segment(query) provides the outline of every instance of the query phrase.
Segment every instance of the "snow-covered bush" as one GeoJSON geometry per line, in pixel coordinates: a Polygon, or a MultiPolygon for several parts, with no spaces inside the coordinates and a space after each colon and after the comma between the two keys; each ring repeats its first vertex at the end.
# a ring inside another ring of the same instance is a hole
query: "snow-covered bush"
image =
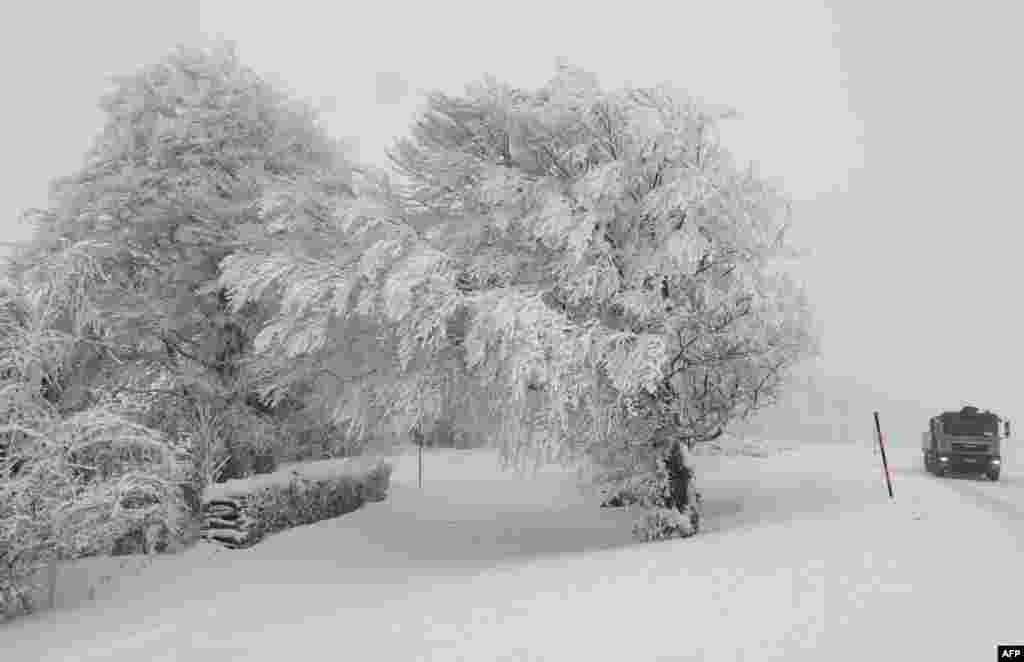
{"type": "Polygon", "coordinates": [[[104,277],[96,262],[73,247],[58,259],[38,261],[34,268],[21,272],[19,281],[0,292],[0,556],[0,615],[10,615],[33,609],[29,596],[43,569],[64,560],[111,553],[119,541],[136,534],[149,552],[155,537],[174,538],[182,528],[181,492],[177,482],[183,478],[175,459],[177,450],[166,436],[136,421],[130,396],[117,398],[98,380],[90,382],[89,349],[101,344],[102,331],[89,312],[91,305],[86,292],[88,282],[104,277]]]}
{"type": "Polygon", "coordinates": [[[633,524],[633,536],[643,542],[662,540],[678,537],[690,537],[698,532],[698,517],[696,512],[693,508],[688,506],[683,511],[667,508],[646,509],[640,519],[633,524]]]}
{"type": "Polygon", "coordinates": [[[697,490],[692,461],[690,453],[684,446],[675,447],[667,456],[655,458],[653,467],[649,467],[646,462],[620,462],[616,471],[606,472],[599,477],[601,481],[610,484],[612,488],[604,502],[604,507],[622,507],[639,506],[640,513],[633,527],[634,536],[643,541],[661,540],[676,537],[688,537],[699,532],[701,498],[697,490]],[[679,499],[678,494],[684,494],[685,498],[679,499]]]}
{"type": "MultiPolygon", "coordinates": [[[[117,412],[102,406],[62,419],[43,420],[36,427],[16,426],[24,438],[9,458],[18,460],[19,468],[16,474],[8,469],[0,476],[0,614],[12,615],[33,609],[28,598],[41,569],[60,561],[115,552],[119,542],[135,535],[143,541],[144,551],[154,551],[159,537],[170,540],[181,535],[185,517],[168,444],[158,434],[118,416],[117,412]]],[[[12,424],[1,426],[9,433],[12,424]]]]}

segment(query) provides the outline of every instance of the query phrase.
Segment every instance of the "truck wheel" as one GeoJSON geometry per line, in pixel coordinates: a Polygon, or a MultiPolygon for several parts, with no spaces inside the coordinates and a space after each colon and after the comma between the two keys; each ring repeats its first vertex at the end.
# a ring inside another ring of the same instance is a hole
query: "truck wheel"
{"type": "Polygon", "coordinates": [[[999,475],[1000,475],[998,471],[991,471],[986,474],[989,479],[993,481],[998,481],[999,479],[999,475]]]}

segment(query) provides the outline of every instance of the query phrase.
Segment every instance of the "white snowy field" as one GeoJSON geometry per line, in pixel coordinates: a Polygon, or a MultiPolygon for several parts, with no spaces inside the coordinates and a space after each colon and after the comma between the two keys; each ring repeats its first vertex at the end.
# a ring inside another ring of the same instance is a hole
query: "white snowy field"
{"type": "Polygon", "coordinates": [[[529,480],[498,472],[493,455],[480,452],[437,452],[426,456],[423,490],[417,489],[415,455],[398,458],[389,499],[336,519],[283,532],[250,549],[231,552],[203,544],[180,556],[160,558],[104,583],[97,578],[123,562],[105,558],[64,570],[61,579],[61,608],[0,627],[0,661],[62,660],[275,660],[323,659],[410,660],[906,660],[991,660],[997,643],[1024,642],[1024,452],[1008,443],[1002,482],[935,478],[921,472],[917,448],[890,449],[896,500],[888,500],[878,457],[870,445],[802,445],[770,457],[698,456],[707,517],[706,532],[692,539],[646,544],[631,542],[629,513],[598,508],[594,499],[576,491],[571,473],[552,468],[529,480]]]}

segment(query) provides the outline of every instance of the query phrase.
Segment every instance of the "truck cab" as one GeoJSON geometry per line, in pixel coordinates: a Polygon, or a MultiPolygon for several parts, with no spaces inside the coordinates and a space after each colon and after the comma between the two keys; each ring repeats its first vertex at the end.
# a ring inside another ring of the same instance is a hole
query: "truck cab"
{"type": "Polygon", "coordinates": [[[958,411],[947,411],[930,419],[928,431],[923,434],[922,445],[925,469],[938,476],[956,473],[981,474],[996,482],[999,478],[1001,467],[1001,441],[1010,435],[1010,422],[989,411],[979,411],[976,407],[966,406],[958,411]]]}

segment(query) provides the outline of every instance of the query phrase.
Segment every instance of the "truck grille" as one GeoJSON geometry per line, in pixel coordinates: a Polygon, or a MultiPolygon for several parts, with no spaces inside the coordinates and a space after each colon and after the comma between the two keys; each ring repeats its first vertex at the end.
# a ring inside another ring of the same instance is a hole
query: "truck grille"
{"type": "Polygon", "coordinates": [[[955,441],[952,445],[952,450],[956,452],[981,453],[989,452],[989,445],[981,443],[957,443],[955,441]]]}

